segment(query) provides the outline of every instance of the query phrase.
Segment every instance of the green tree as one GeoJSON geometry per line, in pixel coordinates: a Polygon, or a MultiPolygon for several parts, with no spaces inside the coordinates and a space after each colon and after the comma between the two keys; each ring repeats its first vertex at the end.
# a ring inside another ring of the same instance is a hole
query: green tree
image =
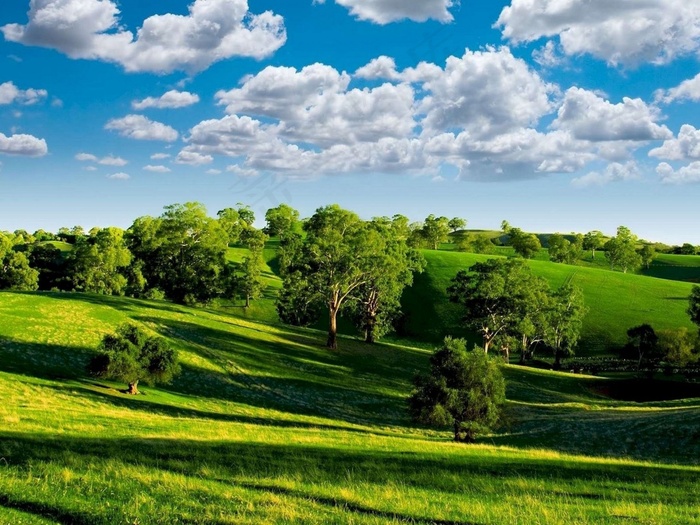
{"type": "Polygon", "coordinates": [[[595,260],[595,251],[601,249],[605,242],[602,232],[595,230],[585,233],[582,246],[584,250],[591,252],[591,260],[595,260]]]}
{"type": "Polygon", "coordinates": [[[688,304],[687,312],[690,317],[690,320],[695,324],[700,327],[700,286],[694,285],[691,290],[691,294],[688,299],[689,303],[688,304]]]}
{"type": "Polygon", "coordinates": [[[39,272],[38,284],[39,290],[50,290],[54,288],[66,289],[70,289],[69,283],[66,274],[66,261],[61,250],[49,243],[38,243],[31,246],[28,256],[30,266],[39,272]]]}
{"type": "Polygon", "coordinates": [[[533,257],[541,248],[541,244],[538,238],[533,234],[528,234],[517,228],[510,228],[508,231],[509,243],[514,249],[517,254],[524,258],[529,259],[533,257]]]}
{"type": "Polygon", "coordinates": [[[450,230],[449,220],[445,217],[435,217],[432,213],[424,220],[422,231],[422,235],[430,247],[435,250],[439,249],[440,244],[447,241],[450,230]]]}
{"type": "Polygon", "coordinates": [[[693,363],[697,362],[700,357],[700,353],[698,353],[698,339],[697,335],[689,332],[687,328],[683,327],[673,330],[667,330],[659,331],[658,338],[658,347],[662,360],[668,364],[681,367],[693,363]]]}
{"type": "Polygon", "coordinates": [[[631,328],[627,331],[628,341],[627,348],[631,349],[638,361],[637,369],[639,369],[645,356],[648,358],[655,355],[658,341],[658,337],[650,324],[643,324],[631,328]]]}
{"type": "Polygon", "coordinates": [[[561,263],[569,261],[570,255],[571,243],[563,235],[556,233],[550,236],[548,240],[548,250],[550,261],[561,263]]]}
{"type": "Polygon", "coordinates": [[[160,218],[144,217],[138,218],[128,230],[128,246],[133,255],[143,263],[143,275],[146,280],[148,289],[158,288],[163,291],[168,298],[179,303],[207,302],[221,293],[222,283],[221,277],[225,268],[229,237],[218,220],[208,217],[204,205],[194,202],[167,206],[160,218]]]}
{"type": "Polygon", "coordinates": [[[264,289],[264,284],[262,278],[262,274],[265,263],[263,257],[263,250],[268,237],[263,231],[249,227],[244,230],[241,238],[248,248],[249,252],[242,262],[239,266],[239,274],[236,281],[236,287],[245,300],[245,308],[249,308],[251,299],[256,299],[260,297],[264,289]]]}
{"type": "Polygon", "coordinates": [[[452,280],[447,292],[451,301],[463,305],[465,314],[464,320],[468,327],[482,334],[484,351],[488,353],[491,344],[495,338],[508,334],[523,315],[523,302],[533,283],[533,276],[530,269],[521,259],[489,259],[485,261],[473,264],[468,271],[461,270],[452,280]]]}
{"type": "Polygon", "coordinates": [[[415,421],[425,424],[444,427],[452,427],[455,441],[472,443],[480,435],[488,432],[499,423],[502,407],[505,402],[505,382],[497,364],[481,351],[466,352],[466,341],[447,337],[442,347],[430,358],[430,371],[427,375],[417,377],[415,381],[416,390],[408,400],[411,414],[415,421]]]}
{"type": "Polygon", "coordinates": [[[561,365],[561,358],[573,355],[580,336],[583,320],[586,313],[582,291],[578,288],[566,283],[552,294],[550,304],[546,314],[547,318],[544,341],[552,350],[555,358],[554,369],[559,369],[561,365]]]}
{"type": "Polygon", "coordinates": [[[350,303],[353,317],[357,326],[364,335],[365,342],[372,343],[391,329],[391,323],[400,313],[400,299],[404,289],[412,284],[414,272],[421,272],[425,261],[418,251],[408,246],[406,238],[405,222],[400,215],[391,220],[387,218],[376,218],[368,223],[368,238],[372,236],[376,237],[372,242],[376,247],[375,253],[369,263],[367,278],[358,291],[356,299],[350,303]]]}
{"type": "Polygon", "coordinates": [[[336,205],[332,205],[317,209],[315,213],[304,225],[305,235],[296,266],[287,270],[288,274],[284,281],[284,290],[282,294],[282,303],[278,302],[278,308],[300,302],[322,304],[329,310],[329,324],[327,346],[331,349],[337,349],[337,316],[343,306],[348,302],[359,300],[360,288],[368,282],[373,270],[373,264],[378,256],[385,247],[380,236],[375,234],[357,215],[336,205]],[[291,295],[297,293],[305,296],[291,295]]]}
{"type": "Polygon", "coordinates": [[[689,243],[684,243],[680,248],[680,254],[685,255],[695,255],[697,252],[697,248],[693,245],[689,243]]]}
{"type": "Polygon", "coordinates": [[[617,235],[606,242],[604,246],[606,257],[610,264],[611,270],[618,266],[625,274],[629,270],[635,270],[641,266],[643,260],[636,250],[637,238],[626,226],[620,226],[617,230],[617,235]]]}
{"type": "Polygon", "coordinates": [[[127,284],[127,279],[122,273],[131,263],[132,256],[125,243],[123,230],[112,227],[96,230],[91,237],[76,237],[76,243],[68,258],[67,264],[69,269],[69,273],[74,289],[78,291],[111,295],[123,295],[127,284]]]}
{"type": "Polygon", "coordinates": [[[296,233],[299,226],[299,212],[293,208],[285,204],[281,204],[266,211],[265,218],[267,225],[265,231],[269,236],[277,236],[282,241],[291,234],[296,233]]]}
{"type": "Polygon", "coordinates": [[[38,280],[39,272],[30,267],[28,258],[23,252],[15,251],[13,243],[14,235],[0,232],[0,289],[10,289],[24,291],[32,291],[38,289],[38,280]]]}
{"type": "Polygon", "coordinates": [[[467,222],[464,218],[454,217],[448,221],[448,225],[450,229],[453,233],[459,230],[466,228],[467,222]]]}
{"type": "Polygon", "coordinates": [[[88,372],[96,377],[119,380],[128,383],[127,394],[138,394],[138,383],[142,381],[150,385],[158,383],[169,383],[180,371],[176,351],[168,346],[164,339],[156,337],[149,337],[134,325],[126,324],[118,327],[116,334],[109,334],[104,336],[98,348],[98,354],[93,357],[88,365],[88,372]]]}
{"type": "Polygon", "coordinates": [[[647,269],[649,269],[656,255],[656,251],[653,245],[649,244],[645,244],[640,251],[639,254],[641,258],[643,266],[647,269]]]}

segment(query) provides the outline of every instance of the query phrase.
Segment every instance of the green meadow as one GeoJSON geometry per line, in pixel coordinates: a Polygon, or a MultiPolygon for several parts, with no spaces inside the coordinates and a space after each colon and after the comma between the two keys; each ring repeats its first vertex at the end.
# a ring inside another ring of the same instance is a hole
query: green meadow
{"type": "MultiPolygon", "coordinates": [[[[273,299],[281,284],[273,245],[264,251],[266,293],[247,310],[234,301],[194,309],[166,302],[72,293],[0,293],[0,524],[223,524],[312,523],[471,524],[700,523],[697,482],[700,477],[700,385],[688,384],[680,391],[678,383],[590,377],[504,364],[508,398],[504,425],[475,445],[453,444],[450,432],[418,427],[410,419],[405,405],[416,373],[426,370],[432,346],[448,333],[473,337],[460,328],[460,310],[448,301],[444,289],[457,271],[488,256],[442,251],[424,251],[428,266],[404,296],[404,335],[373,346],[361,342],[347,323],[337,351],[326,350],[323,330],[286,327],[277,321],[273,299]],[[84,370],[102,337],[127,321],[164,338],[178,350],[183,371],[170,385],[142,386],[142,396],[125,396],[123,384],[90,378],[84,370]]],[[[582,287],[589,309],[579,354],[597,355],[624,341],[626,327],[650,321],[658,328],[690,326],[685,311],[691,284],[534,260],[531,268],[556,287],[569,280],[582,287]]],[[[228,260],[241,261],[246,250],[230,249],[228,260]]]]}

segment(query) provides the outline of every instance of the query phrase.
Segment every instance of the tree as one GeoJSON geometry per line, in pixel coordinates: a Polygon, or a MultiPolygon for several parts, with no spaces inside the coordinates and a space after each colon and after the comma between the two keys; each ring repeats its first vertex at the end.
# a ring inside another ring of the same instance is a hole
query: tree
{"type": "Polygon", "coordinates": [[[453,217],[455,218],[450,219],[448,223],[448,225],[450,229],[453,233],[459,230],[466,228],[467,222],[466,220],[458,217],[453,217]]]}
{"type": "Polygon", "coordinates": [[[642,263],[642,259],[636,250],[637,237],[626,226],[620,226],[617,230],[617,235],[606,242],[604,246],[606,257],[610,263],[611,270],[617,266],[625,273],[629,270],[636,270],[642,263]]]}
{"type": "Polygon", "coordinates": [[[580,336],[583,320],[586,310],[582,293],[580,289],[569,284],[565,284],[552,294],[550,305],[546,313],[547,316],[544,341],[552,350],[555,358],[554,368],[559,369],[561,365],[561,358],[573,355],[580,336]]]}
{"type": "Polygon", "coordinates": [[[411,414],[415,421],[425,424],[453,428],[455,441],[472,443],[479,435],[488,432],[498,424],[502,407],[505,401],[505,382],[497,364],[481,351],[466,352],[466,340],[447,338],[430,360],[430,372],[425,376],[418,376],[414,382],[417,389],[408,400],[411,414]]]}
{"type": "Polygon", "coordinates": [[[680,248],[680,254],[685,255],[694,255],[698,252],[695,246],[689,243],[684,243],[680,248]]]}
{"type": "Polygon", "coordinates": [[[22,291],[32,291],[38,289],[38,280],[39,272],[30,267],[28,258],[24,253],[15,251],[13,244],[12,234],[5,234],[0,231],[0,289],[10,289],[22,291]]]}
{"type": "Polygon", "coordinates": [[[479,254],[488,254],[493,252],[493,248],[494,246],[490,238],[485,233],[481,233],[474,236],[471,243],[471,247],[473,252],[479,254]]]}
{"type": "Polygon", "coordinates": [[[554,262],[560,262],[558,263],[568,262],[570,255],[570,249],[571,243],[563,235],[556,233],[550,236],[548,240],[548,251],[550,260],[554,262]]]}
{"type": "Polygon", "coordinates": [[[28,255],[30,267],[35,269],[39,272],[38,283],[39,290],[50,290],[54,288],[70,289],[69,283],[66,277],[66,261],[61,250],[49,243],[40,243],[32,245],[28,255]]]}
{"type": "Polygon", "coordinates": [[[700,355],[697,350],[698,346],[698,336],[689,332],[687,328],[683,327],[673,330],[667,330],[659,331],[658,346],[662,360],[668,364],[676,366],[686,366],[697,361],[700,357],[700,355]]]}
{"type": "Polygon", "coordinates": [[[158,288],[163,291],[168,298],[179,303],[206,302],[220,294],[222,286],[221,276],[226,265],[225,259],[228,247],[229,237],[218,221],[207,216],[206,209],[202,204],[194,202],[167,206],[160,218],[144,217],[138,218],[128,230],[127,241],[129,249],[136,258],[143,262],[142,270],[148,289],[158,288]]]}
{"type": "Polygon", "coordinates": [[[127,278],[121,273],[131,264],[132,256],[125,243],[123,229],[113,228],[98,229],[89,237],[76,237],[76,243],[68,258],[67,264],[69,276],[75,290],[79,291],[111,295],[123,295],[127,284],[127,278]]]}
{"type": "Polygon", "coordinates": [[[424,221],[422,230],[422,234],[428,244],[432,249],[437,250],[440,244],[447,241],[450,231],[449,220],[445,217],[435,217],[432,213],[424,221]]]}
{"type": "Polygon", "coordinates": [[[368,282],[372,268],[373,258],[383,251],[384,247],[379,236],[373,233],[357,215],[336,205],[332,205],[317,209],[315,213],[304,225],[306,236],[297,257],[297,265],[286,270],[288,274],[284,281],[282,298],[283,302],[278,302],[278,308],[298,302],[323,304],[328,309],[329,323],[327,347],[331,349],[337,349],[337,315],[346,302],[359,299],[359,288],[368,282]],[[303,297],[291,294],[304,293],[303,297]]]}
{"type": "Polygon", "coordinates": [[[262,253],[268,237],[264,232],[249,227],[244,230],[241,238],[249,249],[249,253],[238,267],[240,273],[237,277],[236,282],[236,287],[245,300],[245,308],[249,308],[251,299],[256,299],[261,296],[264,288],[262,277],[262,273],[265,262],[262,253]]]}
{"type": "Polygon", "coordinates": [[[447,292],[451,301],[463,305],[465,312],[464,320],[467,326],[482,334],[484,352],[488,353],[491,344],[498,335],[506,335],[522,317],[524,298],[528,296],[533,277],[530,268],[520,259],[490,259],[470,266],[469,271],[460,271],[452,280],[447,292]]]}
{"type": "Polygon", "coordinates": [[[595,260],[595,251],[603,247],[604,243],[604,238],[603,233],[597,230],[593,230],[585,234],[582,245],[583,249],[591,252],[591,260],[595,260]]]}
{"type": "Polygon", "coordinates": [[[628,340],[628,348],[633,350],[638,362],[637,368],[639,369],[645,356],[648,358],[654,355],[657,347],[658,337],[652,327],[648,324],[643,324],[629,329],[627,332],[628,340]]]}
{"type": "Polygon", "coordinates": [[[299,212],[293,208],[285,204],[281,204],[266,211],[265,218],[267,225],[265,232],[270,236],[278,236],[281,242],[296,230],[299,224],[299,212]]]}
{"type": "Polygon", "coordinates": [[[364,336],[365,342],[371,344],[391,329],[391,323],[400,313],[400,299],[404,289],[413,283],[413,273],[422,271],[425,261],[418,251],[408,246],[404,219],[400,215],[391,220],[385,217],[376,218],[369,222],[369,235],[378,235],[380,238],[374,242],[383,247],[377,250],[370,265],[366,282],[360,287],[357,297],[351,304],[354,321],[364,336]]]}
{"type": "Polygon", "coordinates": [[[656,255],[656,252],[654,246],[650,244],[645,244],[642,248],[639,253],[640,257],[641,257],[642,263],[646,269],[649,269],[656,255]]]}
{"type": "Polygon", "coordinates": [[[691,295],[689,297],[689,302],[688,307],[686,311],[690,317],[691,322],[692,322],[700,327],[700,286],[694,285],[691,291],[691,295]]]}
{"type": "Polygon", "coordinates": [[[526,259],[532,258],[541,248],[541,244],[538,238],[533,234],[528,234],[517,228],[510,228],[508,231],[509,243],[514,249],[517,254],[526,259]]]}
{"type": "Polygon", "coordinates": [[[164,339],[157,337],[149,337],[134,325],[126,324],[119,326],[115,334],[109,334],[104,336],[98,348],[99,353],[93,357],[88,365],[88,372],[96,377],[119,380],[128,383],[127,394],[137,394],[139,380],[151,385],[158,383],[169,383],[180,371],[176,351],[168,346],[164,339]]]}

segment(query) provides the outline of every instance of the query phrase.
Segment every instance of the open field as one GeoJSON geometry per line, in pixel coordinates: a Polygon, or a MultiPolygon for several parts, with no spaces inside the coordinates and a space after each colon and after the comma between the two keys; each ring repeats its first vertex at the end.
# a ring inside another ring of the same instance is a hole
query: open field
{"type": "Polygon", "coordinates": [[[404,407],[414,373],[426,367],[428,351],[391,345],[368,346],[344,337],[336,353],[322,348],[323,334],[265,323],[241,315],[241,310],[192,309],[166,303],[87,295],[0,293],[0,422],[0,523],[84,524],[227,523],[700,523],[696,485],[700,470],[700,399],[656,402],[646,406],[602,396],[610,380],[506,366],[508,385],[508,424],[475,447],[450,443],[450,434],[414,427],[404,407]],[[169,339],[180,352],[184,372],[169,387],[143,388],[145,395],[128,397],[118,391],[124,385],[88,379],[82,370],[102,335],[127,319],[169,339]]]}
{"type": "MultiPolygon", "coordinates": [[[[656,329],[670,329],[683,326],[693,328],[685,311],[692,284],[593,268],[581,267],[535,260],[529,262],[534,273],[547,279],[552,287],[558,287],[569,280],[583,290],[586,306],[590,309],[585,319],[579,350],[579,355],[594,355],[608,352],[626,342],[626,329],[644,323],[649,323],[656,329]]],[[[437,342],[446,334],[458,336],[468,336],[460,321],[462,315],[460,307],[449,302],[446,293],[447,286],[459,270],[466,269],[475,262],[485,260],[494,256],[442,251],[423,250],[428,266],[424,273],[417,276],[413,287],[405,292],[403,302],[407,318],[405,324],[407,335],[437,342]]]]}

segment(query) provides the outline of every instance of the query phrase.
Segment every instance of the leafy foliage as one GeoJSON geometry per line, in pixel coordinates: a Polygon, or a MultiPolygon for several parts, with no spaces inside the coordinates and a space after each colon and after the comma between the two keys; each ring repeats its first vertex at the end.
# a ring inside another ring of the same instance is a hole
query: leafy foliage
{"type": "Polygon", "coordinates": [[[497,364],[479,349],[467,353],[465,340],[446,337],[443,346],[430,358],[430,372],[425,376],[420,376],[415,379],[416,390],[409,399],[410,412],[414,420],[425,424],[444,427],[453,426],[455,441],[474,442],[476,437],[489,431],[498,424],[502,407],[505,401],[505,382],[497,364]]]}
{"type": "Polygon", "coordinates": [[[611,270],[618,266],[625,274],[629,270],[634,271],[642,265],[642,258],[636,251],[637,238],[626,226],[619,226],[617,230],[617,235],[606,242],[604,246],[606,258],[609,260],[611,270]]]}
{"type": "Polygon", "coordinates": [[[88,370],[91,375],[98,377],[126,381],[129,385],[128,393],[133,394],[138,393],[137,386],[140,380],[148,384],[167,383],[181,371],[177,360],[177,354],[162,338],[154,337],[149,337],[137,327],[131,324],[125,324],[118,327],[116,334],[105,335],[99,347],[99,352],[89,363],[88,370]]]}

